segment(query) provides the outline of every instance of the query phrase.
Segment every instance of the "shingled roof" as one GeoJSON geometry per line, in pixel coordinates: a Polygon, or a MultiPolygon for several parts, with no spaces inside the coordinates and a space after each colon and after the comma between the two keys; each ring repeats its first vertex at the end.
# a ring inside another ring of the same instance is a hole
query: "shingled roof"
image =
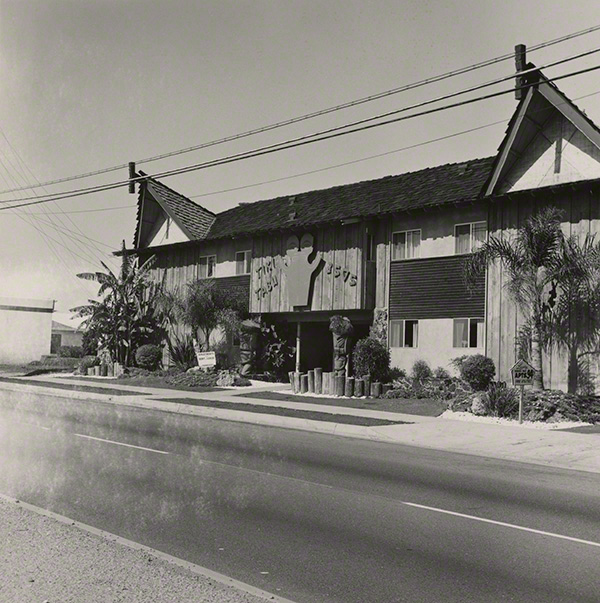
{"type": "MultiPolygon", "coordinates": [[[[196,240],[205,238],[215,220],[215,214],[194,202],[155,179],[149,177],[143,183],[140,190],[134,245],[138,243],[141,226],[142,197],[149,193],[152,197],[174,221],[191,240],[196,240]]],[[[140,171],[140,175],[145,176],[146,174],[140,171]]]]}
{"type": "Polygon", "coordinates": [[[212,239],[329,222],[352,218],[365,218],[408,210],[475,200],[479,196],[495,157],[488,157],[459,163],[448,164],[393,176],[317,190],[242,205],[218,214],[206,237],[212,239]]]}

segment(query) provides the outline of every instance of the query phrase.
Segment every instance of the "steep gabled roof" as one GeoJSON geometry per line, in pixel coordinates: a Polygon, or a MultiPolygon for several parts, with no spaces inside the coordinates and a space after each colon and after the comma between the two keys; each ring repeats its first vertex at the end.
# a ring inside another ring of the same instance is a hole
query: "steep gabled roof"
{"type": "Polygon", "coordinates": [[[393,176],[317,190],[242,205],[218,214],[206,238],[211,239],[237,236],[272,230],[292,228],[353,218],[366,218],[389,213],[474,200],[478,197],[489,173],[494,157],[490,157],[458,163],[448,164],[393,176]]]}
{"type": "MultiPolygon", "coordinates": [[[[508,124],[505,136],[498,149],[498,153],[483,192],[486,196],[491,195],[496,191],[497,186],[516,163],[523,152],[546,123],[557,111],[573,124],[591,143],[600,149],[600,128],[584,113],[553,83],[548,80],[540,71],[535,72],[539,84],[529,88],[517,107],[508,124]]],[[[529,63],[527,69],[535,67],[529,63]]]]}
{"type": "MultiPolygon", "coordinates": [[[[149,177],[142,181],[138,198],[137,221],[134,242],[135,247],[139,247],[145,230],[150,227],[145,224],[144,213],[148,212],[148,225],[152,225],[158,217],[157,212],[150,207],[150,202],[154,201],[177,225],[190,240],[204,239],[215,219],[215,214],[194,202],[155,179],[149,177]]],[[[140,175],[145,176],[146,174],[140,171],[140,175]]]]}

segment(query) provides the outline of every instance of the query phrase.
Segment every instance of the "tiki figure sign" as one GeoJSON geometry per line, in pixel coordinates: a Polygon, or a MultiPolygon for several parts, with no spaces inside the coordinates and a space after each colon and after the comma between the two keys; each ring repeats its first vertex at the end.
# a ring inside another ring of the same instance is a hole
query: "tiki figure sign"
{"type": "Polygon", "coordinates": [[[311,279],[313,274],[319,266],[321,259],[319,254],[313,255],[314,247],[314,239],[311,233],[305,233],[299,241],[297,236],[293,235],[288,238],[286,247],[287,281],[289,302],[292,307],[301,306],[308,306],[310,302],[310,291],[311,279]],[[313,254],[312,261],[309,257],[313,254]]]}

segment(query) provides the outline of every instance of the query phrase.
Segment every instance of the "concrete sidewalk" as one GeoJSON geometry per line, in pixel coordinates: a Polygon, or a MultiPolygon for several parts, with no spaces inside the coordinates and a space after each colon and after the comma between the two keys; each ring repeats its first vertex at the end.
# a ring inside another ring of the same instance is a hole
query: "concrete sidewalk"
{"type": "Polygon", "coordinates": [[[95,400],[116,404],[234,421],[304,430],[341,436],[370,439],[394,444],[414,446],[508,460],[554,466],[562,468],[600,473],[600,433],[576,433],[561,431],[530,429],[524,427],[468,422],[448,419],[335,406],[335,399],[331,399],[331,405],[279,401],[256,398],[239,398],[242,393],[278,390],[284,391],[290,387],[274,384],[258,387],[222,390],[209,392],[193,392],[105,383],[100,379],[93,382],[58,376],[41,375],[33,380],[109,388],[130,391],[132,395],[111,396],[105,393],[94,393],[52,389],[34,385],[0,382],[0,400],[16,400],[25,393],[30,395],[44,391],[48,396],[86,400],[95,400]],[[269,408],[285,408],[391,420],[402,424],[379,426],[363,426],[269,414],[269,408]],[[196,406],[168,400],[184,398],[256,405],[264,408],[266,412],[257,413],[245,411],[196,406]]]}
{"type": "Polygon", "coordinates": [[[267,601],[285,603],[285,599],[193,564],[132,542],[28,504],[0,495],[0,577],[0,602],[37,603],[70,602],[103,603],[107,601],[137,603],[197,602],[214,603],[263,603],[267,601]]]}

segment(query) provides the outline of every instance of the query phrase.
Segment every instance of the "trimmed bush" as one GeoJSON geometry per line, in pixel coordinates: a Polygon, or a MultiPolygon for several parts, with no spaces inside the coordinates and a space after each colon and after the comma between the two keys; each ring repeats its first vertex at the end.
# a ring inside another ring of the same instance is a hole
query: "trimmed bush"
{"type": "Polygon", "coordinates": [[[378,381],[382,383],[387,382],[390,368],[390,358],[389,349],[380,342],[370,337],[366,337],[358,341],[355,346],[352,355],[354,371],[355,375],[359,378],[369,375],[372,383],[378,381]]]}
{"type": "Polygon", "coordinates": [[[100,364],[99,359],[95,356],[84,356],[79,363],[77,371],[83,375],[87,374],[87,369],[100,364]]]}
{"type": "Polygon", "coordinates": [[[476,391],[486,391],[495,374],[495,365],[491,359],[481,354],[476,354],[469,356],[465,356],[458,358],[453,361],[455,365],[459,368],[461,378],[465,381],[476,391]]]}
{"type": "Polygon", "coordinates": [[[162,358],[162,350],[159,346],[152,344],[146,344],[139,347],[136,351],[135,358],[136,356],[136,363],[138,367],[152,371],[156,370],[160,365],[162,358]]]}
{"type": "Polygon", "coordinates": [[[422,360],[418,360],[414,362],[411,373],[411,378],[415,381],[422,382],[432,378],[433,374],[431,369],[429,365],[426,361],[422,360]]]}
{"type": "Polygon", "coordinates": [[[433,372],[433,377],[440,380],[446,381],[450,381],[452,380],[452,376],[450,375],[449,371],[442,367],[437,367],[433,372]]]}
{"type": "Polygon", "coordinates": [[[83,348],[80,346],[65,346],[60,347],[57,353],[58,357],[65,358],[83,358],[84,354],[83,348]]]}

